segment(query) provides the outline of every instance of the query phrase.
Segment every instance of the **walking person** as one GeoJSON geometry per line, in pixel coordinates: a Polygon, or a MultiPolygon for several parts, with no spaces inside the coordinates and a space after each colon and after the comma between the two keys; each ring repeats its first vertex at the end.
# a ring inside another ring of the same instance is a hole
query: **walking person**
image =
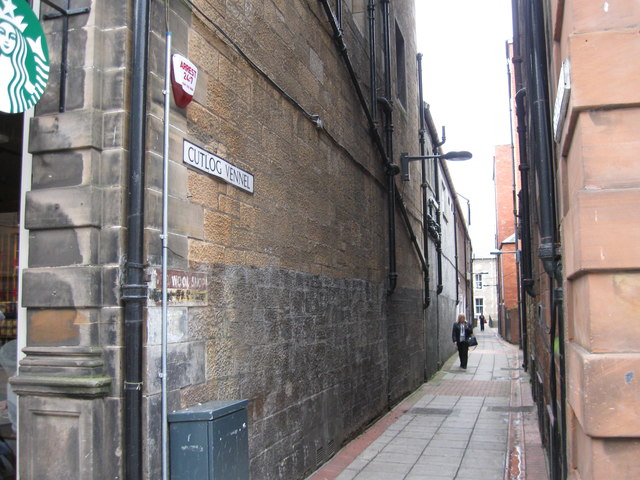
{"type": "Polygon", "coordinates": [[[481,331],[484,331],[484,326],[486,322],[485,318],[483,314],[481,314],[479,318],[480,321],[481,331]]]}
{"type": "Polygon", "coordinates": [[[464,314],[459,314],[457,321],[453,323],[452,336],[453,343],[457,345],[460,361],[460,367],[465,370],[467,366],[469,343],[468,342],[469,337],[473,334],[473,326],[467,322],[464,314]]]}

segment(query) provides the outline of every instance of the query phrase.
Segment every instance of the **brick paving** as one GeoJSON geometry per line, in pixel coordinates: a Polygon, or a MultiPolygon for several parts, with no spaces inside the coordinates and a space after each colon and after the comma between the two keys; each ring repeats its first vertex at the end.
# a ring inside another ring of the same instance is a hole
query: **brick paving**
{"type": "Polygon", "coordinates": [[[423,390],[426,393],[434,395],[471,396],[490,397],[509,397],[511,388],[509,381],[488,381],[466,380],[449,380],[441,382],[439,385],[426,385],[423,390]]]}
{"type": "Polygon", "coordinates": [[[484,332],[476,331],[480,346],[470,350],[468,367],[465,371],[457,366],[457,355],[452,356],[437,374],[360,436],[348,444],[307,480],[392,480],[453,479],[548,480],[547,470],[537,425],[537,410],[532,398],[527,373],[522,370],[519,349],[498,337],[495,330],[486,327],[484,332]]]}

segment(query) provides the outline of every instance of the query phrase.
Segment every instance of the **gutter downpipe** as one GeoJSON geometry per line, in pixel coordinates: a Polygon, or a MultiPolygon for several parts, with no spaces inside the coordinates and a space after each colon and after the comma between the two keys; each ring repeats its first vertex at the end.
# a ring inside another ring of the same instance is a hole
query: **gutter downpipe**
{"type": "Polygon", "coordinates": [[[369,48],[370,54],[370,101],[371,119],[375,127],[377,123],[377,90],[376,73],[377,63],[376,59],[375,18],[375,0],[369,0],[368,5],[369,48]]]}
{"type": "MultiPolygon", "coordinates": [[[[527,90],[523,87],[522,71],[521,32],[520,26],[521,10],[518,0],[512,0],[513,48],[513,57],[514,73],[516,84],[516,93],[515,97],[516,107],[516,129],[518,137],[519,155],[519,167],[521,183],[520,207],[521,245],[521,274],[522,302],[525,302],[524,292],[532,297],[536,296],[533,286],[531,258],[531,241],[529,209],[529,178],[528,174],[530,167],[528,159],[526,136],[525,106],[524,99],[527,90]]],[[[525,324],[526,322],[526,311],[525,313],[525,324]]]]}
{"type": "Polygon", "coordinates": [[[149,0],[135,0],[133,15],[133,52],[131,80],[129,138],[129,175],[127,229],[128,234],[124,276],[126,281],[121,287],[121,298],[124,305],[124,442],[125,456],[124,463],[125,479],[130,480],[142,479],[142,419],[141,414],[142,392],[142,327],[147,285],[144,281],[143,236],[144,232],[144,173],[146,117],[146,95],[149,27],[149,0]]]}
{"type": "Polygon", "coordinates": [[[391,90],[390,83],[389,35],[388,26],[388,6],[389,0],[385,0],[385,8],[382,13],[386,13],[385,28],[385,63],[387,70],[385,79],[387,83],[385,90],[389,96],[383,99],[377,98],[386,108],[386,147],[382,142],[375,123],[366,101],[347,51],[342,32],[337,24],[336,19],[327,0],[320,0],[331,25],[337,47],[344,60],[357,95],[362,106],[371,130],[371,134],[380,154],[385,158],[385,173],[388,179],[388,217],[389,224],[388,228],[389,238],[389,286],[386,292],[390,295],[394,292],[397,282],[395,232],[395,186],[394,177],[399,171],[399,167],[393,163],[393,149],[392,137],[393,127],[391,119],[391,111],[392,107],[389,99],[391,90]]]}
{"type": "MultiPolygon", "coordinates": [[[[432,228],[430,231],[434,239],[437,249],[438,255],[437,260],[438,284],[436,292],[438,295],[443,291],[442,278],[442,256],[441,241],[442,233],[440,221],[440,214],[439,171],[442,166],[442,159],[437,159],[434,165],[434,195],[436,206],[436,214],[435,219],[431,218],[432,228]]],[[[438,154],[440,147],[445,144],[446,140],[445,126],[442,127],[442,139],[438,141],[438,135],[433,124],[433,120],[429,114],[427,124],[429,131],[429,135],[432,140],[432,148],[433,154],[438,154]]]]}
{"type": "MultiPolygon", "coordinates": [[[[390,0],[383,0],[383,20],[384,36],[383,45],[385,69],[385,138],[385,150],[387,158],[387,165],[393,165],[393,119],[391,99],[391,69],[390,30],[389,19],[390,15],[389,10],[390,0]]],[[[388,186],[388,223],[389,261],[389,286],[386,294],[390,295],[394,293],[396,287],[398,274],[396,270],[396,250],[395,227],[395,184],[394,175],[389,171],[387,172],[388,186]]]]}
{"type": "MultiPolygon", "coordinates": [[[[534,105],[533,109],[536,132],[540,146],[540,159],[538,163],[538,183],[540,202],[540,228],[541,244],[539,248],[539,256],[548,275],[550,284],[551,335],[550,385],[555,428],[560,421],[556,448],[559,449],[560,461],[558,465],[554,460],[552,474],[554,480],[565,478],[567,470],[566,435],[566,395],[564,353],[564,324],[562,315],[557,312],[562,310],[563,297],[561,263],[555,244],[556,237],[554,207],[555,201],[553,188],[552,155],[550,140],[551,132],[548,122],[549,110],[546,93],[547,81],[546,45],[544,33],[544,14],[540,1],[533,1],[532,24],[535,84],[534,105]],[[556,334],[558,335],[559,353],[558,361],[560,372],[560,406],[557,401],[556,370],[556,334]],[[558,406],[560,411],[558,416],[558,406]]],[[[558,458],[552,451],[552,458],[558,458]]]]}
{"type": "MultiPolygon", "coordinates": [[[[431,302],[430,293],[429,262],[428,264],[428,206],[427,189],[428,187],[426,175],[426,159],[421,159],[421,179],[422,201],[423,242],[423,253],[425,261],[425,268],[423,273],[425,294],[423,309],[428,308],[431,302]]],[[[423,93],[422,58],[422,54],[417,54],[418,74],[419,100],[419,149],[421,157],[425,155],[425,109],[423,93]]]]}
{"type": "MultiPolygon", "coordinates": [[[[436,247],[438,255],[437,258],[437,287],[436,291],[437,295],[441,294],[443,290],[442,267],[442,247],[441,214],[440,194],[439,183],[439,169],[441,166],[441,159],[436,159],[434,182],[435,184],[434,189],[437,206],[436,213],[436,224],[440,234],[436,243],[436,247]]],[[[442,140],[434,149],[434,153],[444,142],[442,140]]]]}
{"type": "MultiPolygon", "coordinates": [[[[454,205],[453,213],[454,237],[454,248],[455,252],[454,256],[455,262],[456,284],[456,300],[455,304],[456,306],[460,304],[459,295],[459,279],[458,256],[458,251],[457,218],[457,209],[454,205]]],[[[465,262],[465,279],[466,277],[466,260],[465,262]]],[[[465,313],[468,315],[468,312],[465,313]]]]}
{"type": "MultiPolygon", "coordinates": [[[[385,69],[385,97],[382,103],[385,107],[384,109],[385,141],[385,150],[387,161],[387,166],[393,164],[393,131],[392,114],[391,91],[391,78],[389,13],[389,6],[390,0],[383,0],[383,50],[385,69]]],[[[387,292],[389,296],[393,294],[397,285],[396,256],[395,229],[395,197],[396,193],[394,175],[390,172],[388,167],[387,171],[388,189],[388,223],[389,261],[389,286],[387,292]]],[[[389,364],[389,333],[390,329],[387,326],[387,408],[391,411],[392,397],[392,379],[389,373],[390,369],[389,364]]]]}
{"type": "Polygon", "coordinates": [[[520,163],[519,168],[521,180],[520,214],[521,220],[521,265],[522,287],[523,291],[533,298],[537,295],[533,287],[531,259],[531,236],[529,198],[529,173],[530,167],[526,142],[525,115],[524,97],[526,96],[526,89],[522,88],[515,94],[518,141],[520,157],[520,163]]]}
{"type": "MultiPolygon", "coordinates": [[[[442,140],[438,140],[438,135],[430,111],[428,117],[426,114],[428,108],[425,104],[424,114],[426,123],[431,141],[434,146],[433,149],[435,153],[439,147],[445,143],[446,137],[445,128],[442,126],[442,140]]],[[[433,236],[434,242],[438,245],[441,238],[441,233],[440,226],[437,219],[433,220],[427,211],[427,227],[429,230],[429,234],[433,236]],[[429,223],[435,224],[430,228],[429,223]]],[[[435,303],[436,333],[436,338],[440,339],[440,303],[437,298],[435,303]]],[[[436,364],[438,371],[445,362],[441,361],[440,342],[436,340],[436,364]]],[[[435,182],[434,195],[438,188],[438,164],[434,162],[435,182]]],[[[437,204],[437,211],[441,207],[437,204]]]]}

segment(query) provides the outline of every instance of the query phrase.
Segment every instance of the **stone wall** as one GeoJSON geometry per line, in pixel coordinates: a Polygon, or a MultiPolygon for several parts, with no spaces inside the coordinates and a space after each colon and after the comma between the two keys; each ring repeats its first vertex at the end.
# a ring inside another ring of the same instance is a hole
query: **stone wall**
{"type": "MultiPolygon", "coordinates": [[[[169,153],[169,268],[207,281],[199,301],[173,300],[168,309],[169,412],[211,400],[248,399],[251,472],[256,479],[303,478],[390,407],[416,388],[453,353],[449,328],[457,312],[454,227],[443,236],[445,291],[435,292],[435,246],[430,243],[432,305],[425,311],[421,265],[405,221],[410,223],[422,246],[420,182],[396,183],[409,214],[406,220],[394,209],[398,285],[390,293],[387,159],[379,148],[320,1],[253,0],[242,2],[169,2],[172,52],[186,55],[200,69],[193,103],[181,110],[171,101],[169,153]],[[184,140],[254,175],[254,191],[243,190],[183,163],[184,140]]],[[[90,11],[69,20],[71,81],[63,113],[59,107],[61,22],[46,23],[52,42],[52,82],[32,121],[33,185],[27,196],[25,225],[30,237],[29,264],[24,270],[24,306],[28,308],[26,357],[12,383],[20,396],[21,466],[30,478],[60,478],[62,472],[76,478],[123,478],[123,431],[123,357],[122,278],[126,263],[127,174],[132,1],[119,6],[86,0],[90,11]],[[52,465],[43,464],[61,444],[69,454],[52,465]]],[[[162,255],[162,177],[165,38],[164,2],[151,0],[149,62],[147,99],[144,218],[144,251],[150,300],[145,310],[142,448],[144,478],[160,478],[161,312],[156,281],[162,255]]],[[[391,66],[397,69],[395,33],[404,36],[405,72],[392,72],[392,98],[377,103],[377,136],[393,135],[391,160],[397,164],[400,152],[418,152],[418,123],[413,1],[399,0],[390,3],[391,66]],[[404,104],[398,100],[398,78],[407,81],[404,104]],[[385,125],[382,113],[386,104],[394,125],[385,125]]],[[[367,102],[370,96],[366,1],[343,1],[343,35],[351,65],[367,102]]],[[[377,96],[383,95],[382,2],[377,2],[377,96]]]]}
{"type": "MultiPolygon", "coordinates": [[[[28,312],[19,327],[26,342],[18,376],[11,380],[13,390],[19,394],[20,466],[22,478],[51,479],[65,477],[93,479],[118,478],[121,474],[120,382],[121,320],[118,288],[120,267],[123,257],[123,236],[126,171],[125,156],[127,48],[129,8],[128,2],[116,9],[87,1],[74,3],[74,7],[90,7],[88,11],[70,16],[66,32],[61,17],[41,21],[48,40],[52,67],[48,86],[30,124],[29,151],[32,155],[31,189],[26,194],[24,226],[29,231],[28,264],[22,266],[22,305],[28,312]],[[68,70],[66,89],[61,90],[61,61],[66,59],[68,70]],[[63,59],[62,38],[66,35],[69,42],[68,54],[63,59]]],[[[53,13],[53,9],[41,3],[42,14],[53,13]]]]}
{"type": "MultiPolygon", "coordinates": [[[[319,2],[253,2],[205,5],[202,12],[172,11],[173,50],[186,55],[200,68],[194,102],[185,110],[171,109],[170,266],[206,274],[208,281],[208,305],[170,308],[169,383],[170,411],[210,400],[248,399],[251,470],[255,478],[298,478],[318,466],[390,405],[417,387],[426,375],[423,331],[421,270],[401,219],[396,219],[399,286],[391,297],[387,297],[387,257],[386,178],[383,159],[374,144],[351,78],[333,41],[329,21],[319,2]],[[183,139],[254,175],[254,193],[246,192],[182,163],[183,139]],[[318,115],[323,125],[319,129],[313,115],[318,115]]],[[[152,35],[151,119],[147,214],[149,226],[148,250],[157,260],[160,222],[161,96],[163,41],[161,23],[152,35]]],[[[149,309],[145,403],[149,427],[146,472],[153,477],[158,473],[159,423],[155,420],[160,390],[159,314],[156,307],[149,309]]],[[[368,89],[368,56],[366,35],[355,25],[345,1],[342,24],[351,59],[364,89],[368,89]]],[[[394,106],[394,140],[398,152],[414,149],[407,141],[417,141],[417,105],[394,106]]],[[[393,2],[391,30],[402,24],[407,48],[407,78],[415,78],[412,6],[407,2],[393,2]]],[[[418,87],[409,80],[406,87],[414,99],[418,87]]]]}

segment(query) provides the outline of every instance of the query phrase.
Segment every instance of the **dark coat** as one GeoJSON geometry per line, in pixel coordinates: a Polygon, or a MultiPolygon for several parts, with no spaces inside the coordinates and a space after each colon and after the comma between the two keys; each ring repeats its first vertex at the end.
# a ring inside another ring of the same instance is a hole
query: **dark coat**
{"type": "MultiPolygon", "coordinates": [[[[458,322],[454,322],[452,332],[452,338],[453,342],[458,343],[460,340],[460,330],[458,322]]],[[[468,339],[473,333],[473,329],[470,323],[469,322],[465,322],[465,337],[468,341],[468,339]]]]}

